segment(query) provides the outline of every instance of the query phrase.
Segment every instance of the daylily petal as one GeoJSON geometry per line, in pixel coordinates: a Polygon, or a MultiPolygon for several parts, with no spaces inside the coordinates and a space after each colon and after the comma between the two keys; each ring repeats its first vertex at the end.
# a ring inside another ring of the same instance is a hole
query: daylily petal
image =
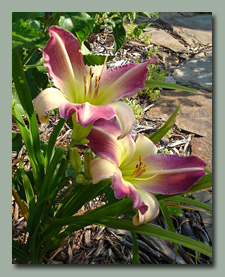
{"type": "Polygon", "coordinates": [[[155,219],[158,216],[159,212],[159,205],[157,200],[155,196],[154,195],[142,190],[137,189],[137,190],[145,204],[146,205],[148,206],[148,210],[143,214],[139,211],[133,218],[133,224],[136,226],[146,223],[148,223],[155,219]]]}
{"type": "Polygon", "coordinates": [[[116,114],[116,118],[119,124],[121,130],[121,134],[119,138],[122,138],[126,136],[132,129],[135,121],[135,117],[133,113],[133,111],[130,106],[123,102],[119,101],[117,102],[111,103],[110,106],[112,106],[115,110],[116,114]]]}
{"type": "Polygon", "coordinates": [[[82,104],[76,104],[68,102],[64,102],[60,107],[60,113],[63,118],[66,119],[71,118],[72,114],[76,112],[76,115],[77,123],[83,125],[81,126],[85,127],[95,122],[98,118],[110,119],[115,116],[115,112],[114,108],[109,105],[99,106],[92,105],[87,102],[82,104]]]}
{"type": "Polygon", "coordinates": [[[34,107],[34,108],[38,114],[41,121],[41,116],[46,112],[59,107],[62,103],[69,103],[64,94],[61,93],[58,89],[52,88],[48,88],[39,93],[35,100],[34,107]]]}
{"type": "Polygon", "coordinates": [[[147,210],[148,208],[143,201],[140,195],[130,182],[125,181],[122,176],[120,169],[117,169],[114,173],[112,179],[112,184],[111,186],[114,191],[115,197],[119,199],[126,196],[127,197],[131,198],[133,201],[133,209],[138,209],[143,215],[147,210]]]}
{"type": "Polygon", "coordinates": [[[135,139],[136,145],[136,150],[132,160],[131,163],[137,161],[138,161],[140,155],[142,157],[152,154],[156,154],[158,150],[154,143],[144,135],[142,135],[138,134],[135,139]]]}
{"type": "Polygon", "coordinates": [[[121,131],[120,126],[116,118],[115,118],[108,120],[104,119],[100,119],[94,122],[93,128],[98,128],[104,130],[104,131],[109,133],[115,137],[116,138],[120,136],[121,135],[121,131]]]}
{"type": "Polygon", "coordinates": [[[43,55],[46,61],[44,64],[48,70],[49,75],[53,82],[55,86],[61,89],[63,93],[67,96],[70,101],[77,99],[78,95],[82,95],[79,91],[80,89],[83,93],[84,86],[80,86],[80,81],[83,85],[83,79],[85,75],[85,69],[83,61],[83,56],[80,50],[80,45],[78,41],[75,36],[71,33],[57,26],[51,26],[49,29],[50,38],[43,52],[43,55]]]}
{"type": "Polygon", "coordinates": [[[152,154],[154,155],[149,155],[143,158],[143,162],[147,164],[146,170],[144,174],[140,178],[136,178],[132,179],[132,184],[136,187],[154,193],[167,194],[171,194],[182,193],[186,191],[192,187],[205,173],[204,169],[206,165],[202,160],[197,157],[193,156],[187,157],[182,157],[173,155],[161,154],[152,154]]]}
{"type": "MultiPolygon", "coordinates": [[[[93,78],[94,79],[96,78],[94,77],[100,76],[102,72],[106,71],[106,66],[104,65],[99,65],[91,66],[85,65],[86,72],[90,72],[90,68],[92,68],[93,78]]],[[[90,75],[87,75],[88,78],[90,78],[90,75]]]]}
{"type": "Polygon", "coordinates": [[[92,177],[93,184],[97,183],[101,180],[107,179],[112,177],[117,168],[115,164],[105,159],[98,158],[93,160],[90,163],[90,170],[92,177]]]}
{"type": "Polygon", "coordinates": [[[133,156],[135,152],[135,143],[131,136],[127,135],[122,139],[117,140],[117,142],[120,146],[120,162],[119,166],[122,168],[126,166],[129,163],[133,156]]]}
{"type": "Polygon", "coordinates": [[[102,129],[97,127],[92,127],[92,129],[87,138],[89,141],[88,145],[89,147],[96,155],[106,159],[112,162],[117,166],[119,166],[121,155],[121,149],[120,145],[116,142],[116,137],[102,129]]]}
{"type": "Polygon", "coordinates": [[[121,66],[105,71],[102,75],[100,83],[100,86],[97,98],[97,104],[106,104],[119,99],[133,96],[137,93],[139,89],[143,89],[145,86],[145,81],[147,78],[148,67],[150,63],[150,60],[146,60],[140,64],[129,64],[121,66]]]}
{"type": "Polygon", "coordinates": [[[157,65],[159,63],[158,58],[157,56],[153,55],[150,60],[150,64],[156,64],[157,65]]]}
{"type": "Polygon", "coordinates": [[[135,166],[139,163],[139,159],[140,155],[143,161],[143,157],[150,154],[156,154],[157,152],[157,148],[153,142],[145,136],[143,135],[138,134],[135,139],[135,151],[132,158],[127,166],[123,168],[123,174],[127,175],[132,174],[133,170],[134,172],[135,166]]]}
{"type": "MultiPolygon", "coordinates": [[[[101,157],[109,160],[117,165],[118,167],[122,165],[123,166],[127,164],[129,162],[133,155],[135,150],[135,144],[133,140],[130,136],[127,136],[122,139],[118,140],[115,136],[107,132],[106,128],[102,129],[101,127],[97,127],[94,125],[90,133],[87,137],[89,141],[88,145],[95,154],[101,157]]],[[[115,124],[114,123],[112,130],[117,128],[115,124]]]]}

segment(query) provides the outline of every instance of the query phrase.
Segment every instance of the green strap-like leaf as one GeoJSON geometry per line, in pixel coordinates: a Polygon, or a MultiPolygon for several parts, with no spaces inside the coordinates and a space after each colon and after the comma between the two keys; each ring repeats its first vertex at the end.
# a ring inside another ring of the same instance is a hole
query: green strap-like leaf
{"type": "Polygon", "coordinates": [[[131,210],[132,210],[133,201],[129,198],[125,197],[124,199],[118,201],[118,202],[111,204],[106,204],[99,207],[95,209],[89,211],[88,214],[95,214],[101,216],[108,216],[115,217],[125,213],[131,210]]]}
{"type": "Polygon", "coordinates": [[[191,92],[198,92],[198,91],[193,89],[178,85],[175,84],[162,81],[154,80],[147,80],[145,83],[147,88],[148,87],[149,87],[153,89],[158,87],[159,88],[163,88],[177,90],[181,90],[191,92]]]}
{"type": "Polygon", "coordinates": [[[66,159],[66,157],[64,153],[64,149],[62,148],[58,148],[55,153],[48,167],[48,169],[44,177],[39,197],[41,198],[43,197],[50,192],[51,193],[50,189],[52,181],[52,179],[56,170],[57,166],[62,162],[62,160],[66,159]]]}
{"type": "Polygon", "coordinates": [[[28,117],[31,118],[34,111],[33,107],[32,100],[28,85],[26,79],[25,74],[23,70],[21,59],[18,52],[17,54],[13,54],[12,59],[12,70],[13,80],[15,84],[16,90],[19,97],[20,102],[28,117]]]}
{"type": "Polygon", "coordinates": [[[197,191],[208,188],[212,187],[212,173],[211,173],[204,175],[201,179],[190,188],[186,193],[189,193],[197,191]]]}
{"type": "Polygon", "coordinates": [[[18,133],[16,133],[12,132],[12,151],[16,151],[18,153],[22,147],[23,145],[22,139],[20,134],[18,133]]]}
{"type": "Polygon", "coordinates": [[[65,226],[82,222],[88,225],[92,224],[96,224],[104,226],[108,228],[121,229],[156,237],[162,239],[170,241],[176,244],[180,244],[181,245],[195,250],[208,256],[208,257],[212,257],[212,248],[209,246],[203,243],[176,233],[166,230],[162,228],[151,225],[146,224],[138,226],[134,226],[131,220],[127,220],[114,218],[105,216],[90,215],[84,214],[86,215],[72,217],[61,219],[55,222],[48,228],[43,232],[41,240],[39,241],[39,245],[43,241],[54,232],[54,230],[59,228],[65,226]]]}
{"type": "Polygon", "coordinates": [[[18,126],[22,137],[28,153],[31,165],[33,170],[33,174],[35,179],[38,183],[39,177],[38,170],[38,166],[34,151],[33,150],[32,139],[31,141],[30,131],[26,126],[24,121],[17,107],[17,103],[16,105],[12,99],[12,110],[13,114],[18,126]]]}
{"type": "Polygon", "coordinates": [[[13,240],[12,241],[12,257],[18,260],[19,262],[23,264],[27,264],[30,263],[30,257],[28,253],[22,248],[22,245],[21,245],[17,242],[13,240]]]}
{"type": "MultiPolygon", "coordinates": [[[[191,199],[187,197],[178,196],[174,196],[167,199],[171,202],[180,203],[185,203],[193,206],[198,207],[202,209],[209,210],[207,211],[212,211],[212,206],[209,205],[201,202],[197,200],[191,199]]],[[[166,201],[166,199],[163,200],[166,201]]]]}
{"type": "Polygon", "coordinates": [[[175,123],[175,118],[179,110],[180,105],[179,105],[170,117],[166,122],[161,128],[151,135],[149,137],[152,141],[152,142],[156,144],[156,143],[160,141],[160,140],[172,127],[175,123]]]}
{"type": "Polygon", "coordinates": [[[103,189],[109,184],[109,180],[105,180],[94,185],[92,184],[86,185],[86,186],[78,184],[74,189],[71,194],[62,201],[61,204],[56,212],[56,216],[57,218],[61,218],[75,214],[82,206],[90,201],[94,198],[98,196],[103,189]]]}
{"type": "Polygon", "coordinates": [[[48,166],[54,153],[55,144],[61,130],[66,121],[67,120],[65,120],[61,118],[59,122],[58,122],[51,135],[49,140],[46,152],[45,161],[46,171],[48,168],[48,166]]]}
{"type": "MultiPolygon", "coordinates": [[[[163,200],[160,200],[159,203],[160,208],[167,224],[170,231],[175,232],[175,229],[172,221],[167,208],[163,200]]],[[[175,259],[173,263],[177,262],[176,261],[176,259],[178,251],[178,245],[176,244],[174,244],[175,250],[175,259]]]]}
{"type": "MultiPolygon", "coordinates": [[[[22,106],[29,120],[30,138],[31,147],[27,149],[29,156],[35,156],[37,161],[38,167],[35,169],[39,174],[37,181],[39,187],[44,174],[44,159],[43,155],[41,151],[39,133],[37,121],[32,102],[32,98],[30,92],[27,82],[25,74],[23,70],[22,63],[19,53],[14,53],[12,59],[12,70],[13,80],[15,84],[16,91],[19,97],[22,106]]],[[[21,134],[23,138],[23,134],[21,133],[21,134]]]]}
{"type": "Polygon", "coordinates": [[[29,212],[32,212],[32,210],[34,207],[35,202],[34,196],[34,192],[32,186],[28,177],[24,169],[23,162],[21,159],[19,162],[21,174],[23,182],[24,188],[25,193],[28,207],[29,208],[29,212]]]}

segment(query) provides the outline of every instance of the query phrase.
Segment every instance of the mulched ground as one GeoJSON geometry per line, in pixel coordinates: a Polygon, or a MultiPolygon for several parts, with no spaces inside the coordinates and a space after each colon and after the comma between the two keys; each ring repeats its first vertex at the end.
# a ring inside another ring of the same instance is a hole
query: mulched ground
{"type": "MultiPolygon", "coordinates": [[[[130,232],[121,230],[115,230],[95,225],[90,225],[81,230],[70,235],[64,242],[60,248],[51,253],[45,258],[45,263],[50,264],[131,264],[133,255],[132,252],[132,241],[130,232]]],[[[173,243],[163,240],[138,234],[138,238],[140,261],[141,264],[171,264],[175,257],[175,255],[173,243]]],[[[173,154],[177,155],[186,156],[191,155],[191,135],[180,131],[176,125],[172,128],[172,132],[168,138],[163,138],[157,146],[162,151],[169,151],[173,154]]],[[[187,224],[191,227],[197,239],[211,246],[211,241],[206,231],[200,215],[197,211],[188,210],[184,216],[184,220],[179,222],[177,217],[174,215],[174,224],[178,233],[182,233],[182,225],[187,224]]],[[[14,239],[23,244],[25,233],[26,223],[13,198],[12,200],[12,231],[14,239]]],[[[160,119],[151,119],[145,114],[143,118],[137,120],[132,131],[139,133],[150,134],[158,130],[164,121],[160,119]]],[[[59,120],[58,116],[51,116],[48,125],[39,125],[40,137],[42,141],[48,141],[52,131],[59,120]]],[[[183,247],[179,246],[179,254],[177,257],[177,264],[191,264],[195,263],[195,259],[192,253],[187,252],[183,247]]],[[[66,146],[70,141],[71,130],[66,123],[57,140],[56,147],[66,146]]],[[[12,162],[13,166],[18,166],[19,159],[23,160],[25,169],[29,171],[30,165],[27,157],[25,148],[22,148],[18,154],[13,156],[12,162]]],[[[80,214],[106,203],[104,195],[101,195],[84,206],[79,212],[80,214]]],[[[168,229],[168,228],[161,213],[152,224],[168,229]]],[[[210,263],[207,257],[202,256],[198,259],[198,263],[210,263]]],[[[81,155],[87,150],[86,146],[77,148],[81,155]]],[[[13,122],[13,131],[18,131],[16,124],[13,122]]]]}
{"type": "MultiPolygon", "coordinates": [[[[92,225],[72,234],[62,243],[61,247],[46,256],[44,263],[51,264],[131,264],[133,255],[131,234],[127,231],[110,229],[96,225],[92,225]]],[[[141,264],[170,264],[174,261],[175,255],[173,243],[152,237],[138,234],[138,238],[140,261],[141,264]]],[[[157,145],[160,151],[165,151],[175,155],[186,156],[191,155],[191,142],[192,134],[181,131],[177,125],[173,125],[172,131],[168,137],[164,137],[157,145]]],[[[186,227],[191,229],[196,239],[212,246],[211,240],[206,231],[200,213],[196,211],[186,210],[183,214],[183,219],[179,219],[175,215],[173,218],[174,225],[178,233],[182,233],[186,227]]],[[[141,104],[144,111],[144,116],[136,121],[133,130],[134,133],[138,133],[151,134],[158,130],[165,121],[159,118],[149,118],[146,113],[154,104],[143,96],[136,98],[139,104],[141,104]]],[[[25,239],[26,242],[25,233],[26,223],[14,199],[12,197],[12,234],[14,239],[22,244],[25,239]]],[[[115,59],[109,63],[109,67],[122,60],[122,64],[134,61],[137,55],[131,55],[137,52],[142,53],[141,57],[145,58],[148,47],[137,45],[129,42],[117,55],[115,59]],[[132,49],[140,49],[130,53],[129,48],[132,49]]],[[[110,54],[112,49],[112,35],[108,30],[104,33],[102,33],[93,41],[93,52],[105,54],[110,54]]],[[[40,139],[47,142],[51,134],[59,119],[59,115],[50,116],[49,124],[45,125],[39,125],[40,139]]],[[[179,246],[179,250],[176,263],[181,264],[196,264],[195,253],[179,246]]],[[[65,124],[57,140],[56,147],[65,147],[70,142],[71,130],[69,126],[65,124]]],[[[12,153],[12,163],[13,167],[18,167],[19,159],[23,160],[25,169],[29,170],[30,166],[24,146],[19,153],[12,153]]],[[[101,195],[84,206],[78,213],[82,214],[89,210],[106,203],[104,195],[101,195]]],[[[168,229],[163,217],[160,213],[154,222],[150,223],[163,228],[168,229]]],[[[201,255],[197,260],[197,263],[211,263],[206,256],[201,255]]],[[[87,147],[84,146],[77,148],[81,155],[86,151],[87,147]]],[[[12,120],[12,131],[19,132],[17,125],[12,120]]],[[[11,263],[18,263],[15,259],[11,263]]],[[[206,190],[211,193],[211,189],[206,190]]],[[[189,197],[194,197],[190,194],[189,197]]]]}

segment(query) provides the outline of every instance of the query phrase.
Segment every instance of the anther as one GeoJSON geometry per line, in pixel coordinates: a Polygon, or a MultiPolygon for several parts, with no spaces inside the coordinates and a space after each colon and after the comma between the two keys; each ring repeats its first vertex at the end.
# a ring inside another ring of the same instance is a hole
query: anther
{"type": "Polygon", "coordinates": [[[84,75],[84,93],[86,97],[86,77],[84,75]]]}
{"type": "Polygon", "coordinates": [[[141,156],[139,156],[139,164],[136,164],[135,169],[131,176],[136,178],[137,177],[141,176],[145,171],[147,169],[145,169],[147,165],[146,163],[143,167],[143,163],[141,159],[141,156]]]}

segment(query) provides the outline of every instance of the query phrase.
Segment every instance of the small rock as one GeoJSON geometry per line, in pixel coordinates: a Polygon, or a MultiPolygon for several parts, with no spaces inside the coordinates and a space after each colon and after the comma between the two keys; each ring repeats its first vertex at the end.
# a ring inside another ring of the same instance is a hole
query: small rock
{"type": "Polygon", "coordinates": [[[182,53],[186,53],[187,51],[186,47],[183,45],[181,43],[166,32],[164,30],[155,28],[153,27],[148,27],[144,30],[145,34],[149,34],[151,37],[151,43],[155,44],[156,45],[160,45],[160,46],[168,48],[175,52],[182,53]]]}
{"type": "Polygon", "coordinates": [[[159,12],[159,18],[166,26],[166,27],[170,29],[180,37],[188,44],[191,46],[202,45],[207,45],[212,42],[212,14],[208,13],[203,13],[192,15],[190,20],[190,15],[184,16],[185,13],[179,14],[181,13],[175,13],[159,12]]]}
{"type": "MultiPolygon", "coordinates": [[[[212,206],[212,196],[209,192],[201,190],[202,191],[197,191],[191,194],[193,194],[197,199],[195,200],[201,201],[199,202],[205,203],[211,206],[212,206]]],[[[212,239],[212,218],[204,213],[200,212],[200,214],[202,218],[204,225],[205,228],[207,232],[210,237],[211,241],[212,239]]],[[[206,211],[211,214],[213,214],[209,211],[206,211]]]]}
{"type": "Polygon", "coordinates": [[[206,167],[209,171],[212,171],[212,94],[204,92],[195,93],[183,91],[163,90],[159,98],[147,113],[150,118],[161,118],[166,121],[180,104],[180,108],[176,117],[176,125],[181,129],[196,135],[191,141],[192,153],[190,154],[197,156],[205,161],[206,167]]]}
{"type": "Polygon", "coordinates": [[[201,89],[206,90],[212,92],[212,56],[208,50],[207,55],[207,56],[203,53],[198,54],[193,58],[186,62],[187,63],[181,66],[181,67],[174,70],[173,77],[175,80],[181,84],[190,86],[197,89],[201,89]]]}
{"type": "Polygon", "coordinates": [[[179,58],[175,55],[169,55],[167,59],[167,64],[169,65],[170,64],[174,66],[180,65],[179,64],[179,58]]]}
{"type": "Polygon", "coordinates": [[[206,164],[206,169],[212,172],[212,135],[210,135],[206,137],[193,137],[191,141],[191,155],[196,156],[202,159],[206,164]]]}
{"type": "Polygon", "coordinates": [[[165,79],[165,82],[176,84],[176,80],[171,76],[167,76],[165,79]]]}
{"type": "Polygon", "coordinates": [[[180,128],[192,133],[196,134],[200,136],[207,136],[207,134],[212,133],[212,94],[205,92],[206,93],[200,92],[196,93],[183,91],[173,90],[163,90],[159,98],[155,103],[154,107],[153,107],[147,112],[150,117],[160,118],[167,120],[177,107],[180,104],[180,109],[175,120],[180,128]]]}

